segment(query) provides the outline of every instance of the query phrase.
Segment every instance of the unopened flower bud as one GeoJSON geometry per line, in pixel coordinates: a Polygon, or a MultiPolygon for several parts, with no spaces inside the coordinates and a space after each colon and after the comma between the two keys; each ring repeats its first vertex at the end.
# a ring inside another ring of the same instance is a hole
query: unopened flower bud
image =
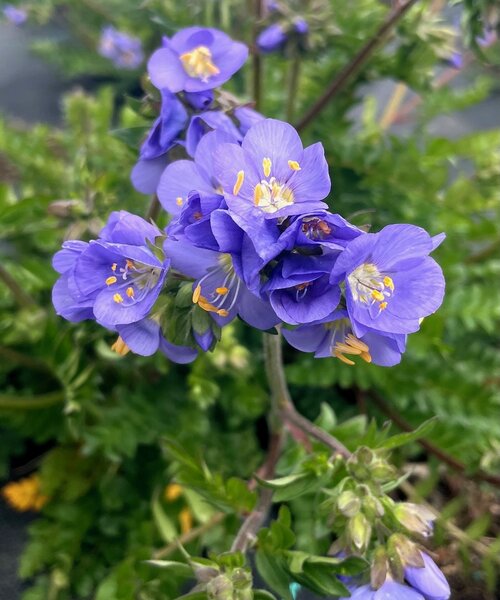
{"type": "Polygon", "coordinates": [[[436,517],[433,513],[423,506],[411,503],[399,503],[394,508],[394,514],[398,521],[408,530],[421,535],[427,537],[433,532],[433,522],[436,517]]]}
{"type": "Polygon", "coordinates": [[[410,540],[403,534],[396,533],[389,538],[388,545],[395,550],[398,554],[404,567],[417,567],[422,568],[424,565],[422,555],[415,543],[410,540]]]}
{"type": "Polygon", "coordinates": [[[47,209],[48,213],[54,216],[62,218],[69,217],[73,215],[78,212],[80,212],[83,207],[81,201],[77,200],[55,200],[49,204],[47,209]]]}
{"type": "Polygon", "coordinates": [[[370,573],[371,586],[376,590],[382,586],[386,580],[389,569],[389,563],[385,548],[381,546],[376,549],[374,555],[370,573]]]}
{"type": "Polygon", "coordinates": [[[424,552],[420,552],[423,563],[422,567],[407,567],[404,571],[404,576],[410,585],[428,599],[433,600],[447,600],[450,596],[450,587],[443,573],[432,559],[424,552]]]}
{"type": "Polygon", "coordinates": [[[363,499],[363,509],[366,515],[371,518],[379,518],[383,516],[385,512],[384,508],[381,502],[374,496],[371,495],[363,499]]]}
{"type": "Polygon", "coordinates": [[[367,548],[371,535],[372,527],[363,513],[359,512],[349,521],[348,531],[354,547],[361,552],[367,548]]]}
{"type": "Polygon", "coordinates": [[[361,504],[360,499],[356,496],[354,492],[348,490],[341,493],[338,499],[337,504],[338,509],[344,516],[348,517],[352,517],[359,511],[361,504]]]}
{"type": "Polygon", "coordinates": [[[251,589],[253,581],[251,572],[247,569],[243,568],[237,568],[232,572],[231,577],[232,582],[235,590],[240,590],[251,589]]]}
{"type": "Polygon", "coordinates": [[[366,447],[360,447],[355,453],[359,462],[363,464],[368,465],[372,464],[375,458],[374,452],[370,448],[366,447]]]}
{"type": "Polygon", "coordinates": [[[396,477],[396,470],[393,466],[388,463],[384,461],[377,461],[371,468],[371,475],[374,480],[378,482],[385,482],[396,477]]]}
{"type": "Polygon", "coordinates": [[[234,600],[234,589],[232,581],[225,575],[219,575],[208,582],[206,589],[207,596],[209,600],[234,600]]]}

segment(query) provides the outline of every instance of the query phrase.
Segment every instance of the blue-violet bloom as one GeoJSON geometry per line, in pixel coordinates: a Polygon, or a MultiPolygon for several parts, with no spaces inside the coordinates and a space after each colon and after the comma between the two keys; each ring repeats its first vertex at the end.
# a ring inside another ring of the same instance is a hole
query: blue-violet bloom
{"type": "Polygon", "coordinates": [[[112,61],[116,67],[127,69],[137,69],[143,61],[144,56],[140,39],[118,30],[112,26],[107,26],[103,28],[100,38],[98,52],[104,57],[112,61]]]}
{"type": "Polygon", "coordinates": [[[405,578],[408,583],[425,597],[425,600],[448,600],[451,593],[449,585],[443,573],[429,555],[424,552],[420,552],[424,562],[424,567],[414,567],[406,566],[404,572],[405,578]]]}
{"type": "Polygon", "coordinates": [[[25,9],[8,4],[3,7],[3,14],[7,21],[14,25],[19,26],[25,23],[28,17],[28,13],[25,9]]]}
{"type": "Polygon", "coordinates": [[[148,71],[153,85],[160,89],[166,88],[173,92],[198,92],[215,88],[223,84],[237,71],[242,67],[248,57],[248,49],[244,44],[234,41],[224,33],[218,30],[210,28],[190,27],[177,32],[170,40],[164,40],[164,46],[154,52],[148,63],[148,71]]]}

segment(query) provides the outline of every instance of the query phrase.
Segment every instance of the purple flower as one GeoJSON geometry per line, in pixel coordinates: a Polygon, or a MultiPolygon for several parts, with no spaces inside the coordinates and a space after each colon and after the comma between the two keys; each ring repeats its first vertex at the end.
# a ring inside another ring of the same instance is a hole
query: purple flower
{"type": "Polygon", "coordinates": [[[294,23],[294,28],[295,32],[301,36],[304,36],[308,34],[309,30],[309,26],[307,22],[303,19],[302,18],[298,18],[294,23]]]}
{"type": "Polygon", "coordinates": [[[247,133],[250,128],[257,123],[265,119],[265,117],[260,113],[246,106],[242,106],[235,109],[234,112],[235,116],[239,122],[239,129],[243,137],[247,133]]]}
{"type": "Polygon", "coordinates": [[[194,109],[199,110],[207,110],[212,103],[214,98],[213,90],[205,90],[200,92],[185,92],[184,96],[186,100],[194,109]]]}
{"type": "Polygon", "coordinates": [[[116,328],[120,336],[125,343],[134,353],[145,356],[150,356],[159,350],[175,363],[184,364],[192,362],[197,356],[197,350],[189,347],[172,344],[165,339],[161,332],[160,325],[154,319],[146,318],[135,323],[117,326],[116,328]]]}
{"type": "Polygon", "coordinates": [[[170,40],[164,38],[164,46],[154,52],[148,63],[148,71],[153,85],[160,89],[166,88],[173,92],[198,92],[215,88],[226,82],[232,75],[242,67],[248,57],[248,48],[243,44],[232,40],[224,33],[216,29],[196,27],[190,27],[177,32],[170,40]]]}
{"type": "Polygon", "coordinates": [[[282,239],[287,241],[287,248],[290,250],[296,247],[321,246],[328,249],[340,251],[353,239],[365,233],[351,224],[338,214],[332,214],[327,211],[317,211],[319,212],[299,216],[292,221],[282,235],[282,239]]]}
{"type": "Polygon", "coordinates": [[[286,43],[288,37],[286,32],[282,25],[278,23],[275,23],[265,28],[258,36],[256,42],[258,49],[263,53],[271,53],[282,49],[286,43]]]}
{"type": "Polygon", "coordinates": [[[421,555],[425,563],[424,567],[405,567],[405,578],[408,583],[425,597],[425,600],[447,600],[451,594],[449,585],[443,573],[429,555],[421,551],[421,555]]]}
{"type": "Polygon", "coordinates": [[[296,254],[289,254],[275,267],[269,279],[262,288],[264,292],[269,292],[269,298],[272,306],[277,315],[285,322],[293,325],[309,323],[320,320],[330,315],[337,308],[340,298],[340,286],[330,284],[329,277],[335,257],[334,255],[312,256],[303,256],[296,254]]]}
{"type": "Polygon", "coordinates": [[[166,153],[178,143],[179,137],[187,121],[187,114],[185,108],[175,95],[167,90],[161,90],[162,101],[160,115],[156,120],[141,147],[139,160],[131,171],[131,180],[136,190],[146,194],[151,194],[156,191],[161,175],[167,164],[167,158],[166,153]]]}
{"type": "Polygon", "coordinates": [[[361,337],[369,330],[381,333],[404,334],[415,332],[419,329],[421,319],[435,312],[442,303],[445,285],[441,267],[427,255],[442,241],[444,235],[433,238],[422,228],[411,225],[389,225],[376,234],[369,233],[358,237],[350,242],[339,256],[332,271],[330,282],[335,283],[345,282],[345,293],[348,313],[356,336],[361,337]]]}
{"type": "Polygon", "coordinates": [[[136,69],[143,62],[144,56],[140,39],[129,35],[116,29],[112,26],[107,26],[103,28],[100,38],[98,52],[104,57],[112,61],[116,67],[127,69],[136,69]]]}
{"type": "Polygon", "coordinates": [[[412,588],[394,581],[388,580],[377,590],[373,590],[369,584],[357,588],[353,590],[349,598],[342,598],[339,600],[425,600],[423,596],[412,588]]]}
{"type": "Polygon", "coordinates": [[[191,119],[186,134],[186,150],[190,156],[194,156],[198,145],[201,139],[209,132],[213,130],[225,132],[232,137],[231,142],[240,142],[243,137],[231,118],[223,111],[207,111],[198,115],[194,115],[191,119]]]}
{"type": "MultiPolygon", "coordinates": [[[[195,192],[204,199],[218,199],[218,207],[222,198],[221,192],[218,181],[213,177],[213,155],[219,144],[234,140],[232,136],[222,131],[215,131],[205,135],[198,144],[193,160],[177,160],[166,167],[159,182],[157,191],[160,202],[165,210],[174,215],[180,214],[191,193],[195,192]]],[[[206,209],[202,212],[206,215],[206,209]]]]}
{"type": "Polygon", "coordinates": [[[14,25],[19,26],[25,23],[28,17],[28,12],[24,9],[9,4],[4,6],[3,11],[4,16],[7,20],[9,22],[14,25]]]}
{"type": "Polygon", "coordinates": [[[366,362],[388,367],[399,363],[406,344],[406,335],[389,334],[383,335],[377,332],[369,331],[359,338],[353,333],[353,329],[345,310],[337,310],[331,315],[317,322],[300,326],[294,330],[283,329],[284,338],[296,349],[306,352],[314,352],[315,358],[324,358],[335,357],[350,365],[354,364],[353,358],[359,357],[366,362]]]}
{"type": "Polygon", "coordinates": [[[241,147],[235,144],[221,144],[216,151],[214,157],[214,174],[222,186],[229,209],[247,218],[260,218],[273,219],[328,208],[322,201],[330,192],[330,178],[322,144],[317,143],[304,149],[298,134],[292,126],[284,122],[266,118],[252,127],[244,137],[241,147]]]}
{"type": "Polygon", "coordinates": [[[87,318],[94,318],[104,326],[114,330],[118,326],[139,322],[148,316],[160,293],[170,264],[169,259],[160,260],[148,247],[147,240],[153,245],[156,238],[162,236],[161,232],[155,227],[142,219],[125,211],[111,213],[107,224],[100,233],[100,239],[87,243],[76,241],[65,242],[62,250],[55,255],[53,263],[54,267],[62,276],[53,288],[53,302],[57,313],[71,321],[78,321],[87,318]]]}
{"type": "MultiPolygon", "coordinates": [[[[241,256],[237,254],[241,246],[241,242],[232,242],[235,248],[228,248],[221,252],[198,248],[189,244],[187,240],[177,241],[168,238],[165,244],[165,249],[172,261],[172,267],[185,275],[195,279],[193,286],[193,303],[210,314],[218,325],[222,327],[230,322],[238,315],[250,325],[258,329],[267,330],[279,323],[279,319],[275,314],[269,302],[260,298],[249,290],[243,279],[241,268],[241,256]],[[231,249],[235,249],[235,254],[231,254],[231,249]]],[[[215,211],[220,214],[225,211],[215,211]]]]}

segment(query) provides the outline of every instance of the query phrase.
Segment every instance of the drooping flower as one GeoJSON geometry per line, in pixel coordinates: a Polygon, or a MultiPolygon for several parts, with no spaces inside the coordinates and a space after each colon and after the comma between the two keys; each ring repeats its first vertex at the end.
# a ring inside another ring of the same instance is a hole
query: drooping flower
{"type": "Polygon", "coordinates": [[[112,26],[107,26],[102,29],[98,50],[102,56],[111,60],[116,67],[126,69],[134,69],[138,68],[144,59],[141,40],[124,32],[118,30],[112,26]]]}
{"type": "Polygon", "coordinates": [[[240,106],[234,110],[234,114],[239,122],[239,129],[243,137],[247,133],[250,128],[257,123],[265,119],[265,118],[262,114],[247,106],[240,106]]]}
{"type": "Polygon", "coordinates": [[[215,88],[226,82],[232,75],[242,67],[248,56],[248,49],[244,44],[234,41],[221,31],[212,28],[190,27],[177,32],[169,41],[164,38],[164,46],[153,53],[148,63],[148,70],[152,83],[159,89],[166,88],[173,92],[197,92],[215,88]]]}
{"type": "Polygon", "coordinates": [[[283,48],[288,38],[287,33],[282,24],[276,23],[265,28],[259,35],[256,40],[257,46],[262,53],[271,53],[279,50],[283,48]]]}
{"type": "Polygon", "coordinates": [[[298,216],[290,223],[282,235],[282,239],[286,240],[288,249],[292,249],[297,247],[320,246],[336,251],[341,251],[353,239],[363,234],[365,232],[351,224],[338,214],[333,214],[326,211],[319,211],[317,212],[298,216]]]}
{"type": "Polygon", "coordinates": [[[243,136],[238,129],[233,121],[224,111],[217,110],[203,112],[192,117],[188,126],[186,133],[186,150],[189,155],[194,157],[199,143],[204,136],[213,130],[223,132],[231,137],[230,141],[237,143],[241,142],[243,136]]]}
{"type": "Polygon", "coordinates": [[[324,358],[335,357],[349,365],[355,365],[354,359],[360,358],[366,362],[388,367],[398,364],[405,349],[406,341],[406,335],[390,334],[383,335],[369,330],[359,337],[354,334],[352,326],[347,316],[347,311],[340,309],[318,322],[302,325],[293,330],[284,329],[283,334],[288,343],[297,349],[306,352],[314,352],[315,358],[324,358]]]}
{"type": "Polygon", "coordinates": [[[161,90],[162,99],[160,115],[156,120],[141,147],[139,159],[131,173],[131,181],[137,190],[145,194],[155,193],[162,173],[167,165],[167,152],[179,142],[179,137],[187,122],[187,112],[176,96],[167,90],[161,90]]]}
{"type": "Polygon", "coordinates": [[[416,567],[406,566],[404,572],[405,578],[408,583],[425,597],[425,600],[448,600],[451,593],[449,585],[443,573],[429,555],[424,552],[420,553],[424,562],[424,567],[416,567]]]}
{"type": "Polygon", "coordinates": [[[351,593],[349,598],[343,597],[339,600],[425,600],[423,596],[411,587],[388,579],[379,589],[375,590],[368,584],[355,588],[351,593]]]}
{"type": "Polygon", "coordinates": [[[335,256],[331,255],[315,256],[304,256],[297,254],[287,254],[273,270],[269,279],[263,287],[263,291],[269,293],[269,298],[272,306],[277,315],[285,322],[293,325],[309,323],[320,320],[330,315],[337,308],[340,298],[340,286],[330,284],[329,277],[335,256]]]}
{"type": "Polygon", "coordinates": [[[154,226],[140,218],[125,211],[111,213],[107,226],[101,231],[99,239],[88,243],[76,241],[64,242],[62,250],[55,255],[53,263],[54,267],[61,275],[53,290],[53,302],[58,314],[71,321],[77,321],[93,317],[104,326],[113,329],[120,325],[136,323],[148,316],[162,288],[170,263],[169,259],[160,260],[147,245],[147,240],[153,245],[156,238],[162,236],[161,232],[154,226]]]}
{"type": "Polygon", "coordinates": [[[4,16],[8,22],[14,25],[19,26],[25,23],[28,17],[28,13],[25,9],[8,4],[3,7],[3,12],[4,16]]]}
{"type": "Polygon", "coordinates": [[[436,311],[442,303],[445,285],[441,267],[428,255],[442,241],[444,235],[433,238],[422,228],[411,225],[389,225],[378,233],[362,235],[351,241],[340,255],[333,268],[330,282],[335,283],[345,282],[345,293],[348,313],[356,336],[360,337],[369,330],[381,333],[404,334],[418,331],[422,319],[436,311]]]}
{"type": "Polygon", "coordinates": [[[185,100],[196,110],[207,110],[213,102],[214,95],[212,90],[205,90],[200,92],[185,92],[184,95],[185,100]]]}
{"type": "Polygon", "coordinates": [[[330,178],[322,144],[317,143],[304,149],[298,134],[292,126],[287,123],[272,119],[266,119],[252,126],[243,139],[241,147],[235,144],[221,144],[214,154],[214,172],[224,191],[228,207],[237,213],[248,218],[263,218],[272,219],[328,208],[322,201],[330,192],[330,178]]]}

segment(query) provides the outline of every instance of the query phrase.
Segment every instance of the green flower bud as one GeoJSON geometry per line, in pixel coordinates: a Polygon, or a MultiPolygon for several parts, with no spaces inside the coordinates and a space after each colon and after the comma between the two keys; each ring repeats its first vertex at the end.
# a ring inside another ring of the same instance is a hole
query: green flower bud
{"type": "Polygon", "coordinates": [[[363,499],[363,509],[365,513],[368,517],[372,519],[379,518],[383,516],[385,512],[384,508],[381,502],[375,497],[375,496],[371,495],[363,499]]]}
{"type": "Polygon", "coordinates": [[[237,568],[232,572],[231,577],[232,582],[235,590],[240,590],[251,589],[252,587],[253,580],[251,572],[247,569],[243,568],[237,568]]]}
{"type": "Polygon", "coordinates": [[[348,527],[349,535],[353,545],[358,551],[363,552],[367,547],[370,540],[372,528],[371,524],[368,521],[363,513],[359,512],[350,520],[348,527]]]}
{"type": "Polygon", "coordinates": [[[375,462],[372,466],[371,471],[371,475],[374,480],[378,482],[385,482],[395,478],[397,474],[397,472],[395,468],[387,462],[381,460],[375,462]]]}
{"type": "Polygon", "coordinates": [[[354,492],[348,490],[341,493],[338,499],[337,504],[338,509],[344,516],[349,517],[353,517],[359,510],[361,506],[360,499],[356,496],[354,492]]]}
{"type": "Polygon", "coordinates": [[[234,600],[234,589],[233,584],[229,577],[225,575],[219,575],[211,580],[207,583],[206,590],[207,596],[209,600],[234,600]]]}
{"type": "Polygon", "coordinates": [[[436,517],[430,510],[421,505],[410,503],[398,503],[394,508],[394,514],[397,520],[408,530],[414,533],[427,537],[433,532],[433,522],[436,517]]]}
{"type": "Polygon", "coordinates": [[[375,454],[370,448],[366,447],[360,447],[355,454],[359,463],[366,465],[372,464],[375,459],[375,454]]]}

